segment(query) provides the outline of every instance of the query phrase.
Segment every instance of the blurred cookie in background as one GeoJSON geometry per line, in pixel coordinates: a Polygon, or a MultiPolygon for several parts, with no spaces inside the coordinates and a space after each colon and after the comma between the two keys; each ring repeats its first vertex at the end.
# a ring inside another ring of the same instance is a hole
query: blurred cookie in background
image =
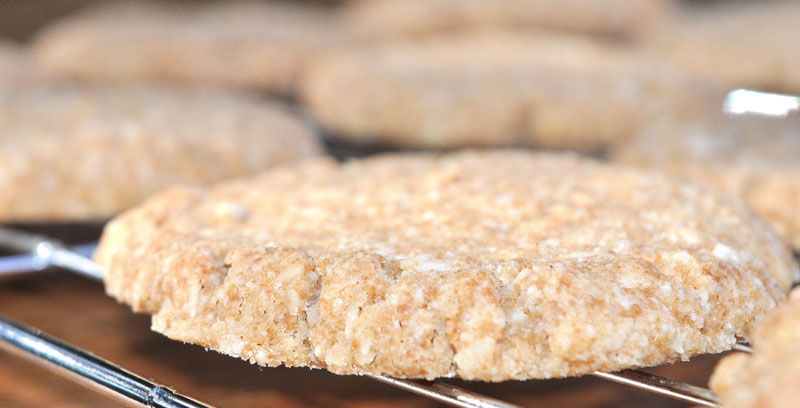
{"type": "Polygon", "coordinates": [[[173,5],[143,2],[112,3],[55,23],[42,31],[35,41],[36,57],[47,72],[56,77],[89,81],[182,83],[239,87],[285,94],[293,93],[297,78],[310,56],[345,41],[348,36],[334,11],[327,6],[296,2],[235,1],[196,5],[173,5]]]}
{"type": "Polygon", "coordinates": [[[687,9],[686,15],[672,20],[646,37],[646,44],[669,59],[711,79],[719,81],[730,88],[749,87],[775,91],[800,92],[800,24],[800,1],[772,1],[742,2],[725,2],[705,8],[696,7],[687,9]]]}
{"type": "Polygon", "coordinates": [[[797,391],[800,384],[800,312],[800,289],[796,289],[791,293],[789,302],[770,312],[755,332],[753,350],[752,354],[737,353],[727,356],[718,364],[710,381],[711,388],[720,396],[722,404],[725,408],[775,408],[800,406],[800,395],[797,391]]]}
{"type": "Polygon", "coordinates": [[[28,85],[40,79],[28,49],[21,45],[16,43],[0,39],[0,87],[7,87],[28,85]]]}
{"type": "Polygon", "coordinates": [[[336,136],[360,143],[429,148],[450,148],[466,146],[505,146],[516,145],[593,150],[627,139],[655,117],[693,115],[719,110],[724,96],[720,90],[634,50],[586,38],[531,32],[484,31],[475,33],[381,43],[377,45],[331,53],[314,61],[301,84],[300,98],[328,132],[336,136]]]}
{"type": "Polygon", "coordinates": [[[386,37],[438,33],[446,31],[466,31],[479,28],[511,28],[534,29],[541,28],[622,37],[636,36],[642,30],[669,18],[675,7],[672,0],[642,0],[638,1],[620,0],[509,0],[499,1],[469,0],[357,0],[348,5],[346,13],[349,22],[358,32],[375,37],[386,37]]]}
{"type": "Polygon", "coordinates": [[[781,118],[758,116],[747,116],[735,117],[718,115],[703,121],[683,123],[667,122],[653,126],[631,143],[621,146],[611,154],[614,160],[641,166],[664,169],[741,196],[756,212],[772,224],[792,245],[796,251],[800,251],[800,159],[800,117],[781,118]]]}
{"type": "Polygon", "coordinates": [[[282,106],[255,98],[204,90],[181,90],[142,88],[85,88],[63,86],[0,90],[0,187],[0,222],[46,222],[103,220],[135,204],[161,188],[177,183],[200,184],[253,173],[279,164],[292,162],[318,154],[320,149],[317,139],[302,122],[285,111],[282,106]]]}

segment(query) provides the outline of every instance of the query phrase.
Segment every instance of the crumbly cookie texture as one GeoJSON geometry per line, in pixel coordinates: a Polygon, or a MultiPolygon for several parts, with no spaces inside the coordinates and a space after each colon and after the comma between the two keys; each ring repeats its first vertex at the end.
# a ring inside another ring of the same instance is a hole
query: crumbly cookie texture
{"type": "Polygon", "coordinates": [[[490,2],[479,0],[408,0],[404,1],[380,0],[362,0],[350,2],[346,11],[348,21],[354,28],[371,36],[385,37],[390,36],[427,34],[446,31],[466,30],[490,27],[541,28],[626,37],[632,37],[654,25],[668,19],[673,13],[675,6],[671,0],[645,0],[641,1],[609,0],[511,0],[490,2]]]}
{"type": "Polygon", "coordinates": [[[84,80],[126,82],[135,81],[181,83],[243,87],[285,93],[293,92],[296,80],[310,56],[345,41],[347,34],[334,12],[322,6],[314,6],[290,2],[236,1],[203,6],[167,7],[145,2],[127,2],[110,7],[106,6],[65,20],[45,29],[38,37],[34,46],[38,61],[50,75],[84,80]]]}
{"type": "Polygon", "coordinates": [[[776,118],[750,116],[746,117],[717,117],[705,121],[680,123],[670,122],[652,126],[633,142],[620,147],[611,155],[615,160],[641,166],[663,169],[741,196],[756,213],[768,221],[796,250],[800,251],[800,139],[800,117],[776,118]]]}
{"type": "Polygon", "coordinates": [[[297,118],[288,113],[282,106],[252,97],[210,91],[142,88],[93,88],[45,86],[0,90],[0,190],[6,192],[0,196],[0,221],[49,222],[106,219],[140,202],[150,194],[176,183],[201,184],[254,173],[277,164],[295,161],[318,154],[321,149],[316,136],[297,118]]]}
{"type": "Polygon", "coordinates": [[[800,3],[790,0],[777,0],[763,3],[747,2],[719,2],[720,6],[708,7],[704,10],[689,8],[686,15],[672,20],[649,33],[644,41],[649,47],[673,61],[697,73],[730,87],[753,87],[761,89],[800,92],[800,73],[797,69],[800,64],[800,45],[796,40],[800,35],[800,27],[796,23],[800,18],[800,3]]]}
{"type": "Polygon", "coordinates": [[[301,84],[301,97],[324,126],[338,136],[361,142],[422,147],[497,146],[526,145],[560,148],[596,149],[625,139],[656,117],[684,117],[718,110],[724,96],[718,89],[652,59],[640,52],[585,38],[558,36],[551,34],[490,31],[469,34],[383,43],[375,46],[333,52],[314,61],[301,84]]]}
{"type": "Polygon", "coordinates": [[[271,171],[256,178],[226,183],[209,189],[173,188],[107,224],[96,259],[107,271],[106,292],[138,311],[153,314],[153,329],[172,338],[197,344],[262,365],[312,366],[343,374],[379,373],[400,377],[457,377],[490,381],[568,376],[628,367],[647,366],[729,349],[738,335],[746,338],[763,313],[783,300],[797,266],[776,235],[735,200],[664,176],[603,164],[573,156],[503,151],[454,153],[449,155],[394,155],[340,164],[323,160],[271,171]]]}
{"type": "Polygon", "coordinates": [[[755,329],[753,354],[736,353],[725,357],[716,368],[710,382],[712,388],[721,398],[724,408],[776,408],[800,406],[800,396],[797,391],[800,386],[800,314],[800,289],[793,290],[788,303],[770,312],[761,324],[755,329]]]}

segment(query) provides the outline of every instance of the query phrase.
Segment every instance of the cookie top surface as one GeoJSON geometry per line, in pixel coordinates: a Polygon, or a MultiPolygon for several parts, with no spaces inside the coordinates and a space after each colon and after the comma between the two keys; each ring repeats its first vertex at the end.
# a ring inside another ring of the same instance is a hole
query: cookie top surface
{"type": "Polygon", "coordinates": [[[705,121],[680,123],[666,123],[655,125],[643,132],[640,137],[613,152],[612,157],[618,161],[648,167],[664,169],[716,187],[741,196],[760,215],[771,222],[796,248],[800,248],[800,164],[797,160],[800,155],[800,118],[793,116],[785,118],[776,118],[752,116],[738,117],[719,116],[705,121]]]}
{"type": "Polygon", "coordinates": [[[456,376],[492,381],[563,376],[650,365],[729,348],[737,335],[746,337],[754,320],[782,299],[797,266],[779,240],[737,201],[665,177],[568,156],[503,151],[459,153],[441,156],[397,155],[339,164],[325,161],[271,171],[257,178],[227,183],[207,190],[173,188],[108,224],[96,259],[107,269],[107,292],[137,309],[154,315],[154,328],[174,338],[202,345],[265,365],[302,365],[324,367],[336,373],[380,373],[404,377],[456,376]]]}
{"type": "Polygon", "coordinates": [[[649,0],[632,2],[624,0],[602,1],[571,0],[565,1],[547,0],[543,1],[519,0],[488,2],[477,0],[415,0],[398,2],[389,0],[363,0],[349,3],[346,11],[347,21],[357,29],[373,36],[413,35],[491,27],[542,28],[617,36],[631,36],[651,25],[667,19],[672,13],[674,5],[670,0],[649,0]]]}
{"type": "Polygon", "coordinates": [[[726,356],[717,366],[710,382],[712,388],[720,397],[725,408],[771,408],[797,406],[800,402],[800,397],[796,392],[800,379],[800,356],[797,345],[800,344],[800,290],[794,289],[789,302],[770,312],[761,324],[757,327],[753,340],[753,353],[749,355],[741,353],[726,356]]]}
{"type": "Polygon", "coordinates": [[[491,30],[468,34],[386,42],[376,46],[330,53],[314,61],[302,83],[301,97],[324,125],[336,135],[367,143],[381,142],[394,145],[432,147],[539,145],[544,147],[594,149],[623,140],[654,115],[671,117],[717,109],[722,100],[721,92],[638,51],[590,39],[544,33],[521,33],[491,30]]]}
{"type": "Polygon", "coordinates": [[[42,31],[33,45],[38,61],[50,75],[75,79],[127,82],[136,81],[232,86],[284,93],[292,93],[295,83],[310,55],[345,41],[348,36],[334,12],[325,7],[286,2],[236,1],[200,6],[168,6],[145,2],[129,2],[98,8],[59,22],[42,31]]]}
{"type": "Polygon", "coordinates": [[[800,34],[800,28],[795,23],[800,17],[800,6],[797,2],[777,0],[763,3],[743,2],[722,2],[717,6],[700,9],[689,8],[687,15],[673,19],[668,23],[661,25],[646,36],[645,44],[671,60],[709,78],[730,87],[751,87],[775,91],[800,92],[800,75],[796,68],[800,62],[800,46],[795,40],[800,34]]]}
{"type": "Polygon", "coordinates": [[[200,184],[253,173],[277,164],[289,162],[318,154],[320,147],[316,138],[306,126],[280,105],[250,97],[212,91],[144,88],[98,88],[63,86],[38,86],[0,91],[0,166],[0,188],[10,193],[0,197],[0,219],[7,221],[54,221],[101,220],[138,203],[148,195],[173,183],[200,184]]]}

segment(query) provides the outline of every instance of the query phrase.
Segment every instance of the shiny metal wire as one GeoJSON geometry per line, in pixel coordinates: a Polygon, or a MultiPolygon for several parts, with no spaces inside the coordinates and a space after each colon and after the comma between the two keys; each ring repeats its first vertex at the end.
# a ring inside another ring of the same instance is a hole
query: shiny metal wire
{"type": "Polygon", "coordinates": [[[0,316],[0,348],[34,361],[58,369],[83,383],[98,389],[109,395],[128,403],[135,403],[146,407],[161,408],[202,408],[211,406],[174,392],[168,388],[150,381],[107,361],[43,333],[39,330],[25,326],[4,317],[0,316]]]}
{"type": "Polygon", "coordinates": [[[718,402],[716,395],[711,391],[705,388],[696,386],[671,379],[662,377],[639,370],[625,370],[615,373],[610,373],[594,372],[594,376],[659,395],[689,403],[709,407],[718,407],[718,402]]]}
{"type": "Polygon", "coordinates": [[[763,92],[745,89],[737,89],[728,93],[723,104],[723,111],[728,114],[736,116],[741,115],[758,115],[779,117],[783,117],[800,113],[800,97],[791,95],[763,92]]]}
{"type": "Polygon", "coordinates": [[[371,374],[366,376],[400,389],[407,391],[453,406],[465,408],[513,408],[518,406],[512,404],[453,386],[453,385],[440,382],[434,382],[398,379],[379,375],[373,375],[371,374]]]}
{"type": "MultiPolygon", "coordinates": [[[[85,246],[76,250],[68,248],[59,242],[44,236],[8,228],[0,227],[0,246],[12,250],[29,253],[30,257],[28,264],[32,270],[40,270],[50,266],[61,267],[96,280],[103,280],[103,269],[91,260],[90,256],[97,244],[85,246]]],[[[18,262],[23,262],[19,259],[14,260],[18,262]]],[[[15,272],[19,272],[20,266],[15,272]]]]}

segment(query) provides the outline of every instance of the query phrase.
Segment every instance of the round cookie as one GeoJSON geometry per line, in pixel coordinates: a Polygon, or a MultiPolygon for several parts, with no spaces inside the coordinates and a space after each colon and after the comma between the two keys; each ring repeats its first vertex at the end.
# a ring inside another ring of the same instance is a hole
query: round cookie
{"type": "Polygon", "coordinates": [[[753,354],[736,353],[725,357],[716,367],[710,382],[711,387],[720,397],[724,408],[771,408],[792,407],[800,405],[800,395],[797,391],[800,385],[800,322],[800,289],[792,292],[788,303],[770,312],[765,320],[755,329],[753,354]]]}
{"type": "Polygon", "coordinates": [[[800,251],[800,149],[800,117],[776,118],[755,116],[727,117],[718,115],[705,121],[680,123],[669,122],[653,126],[631,143],[619,146],[611,155],[614,160],[641,166],[666,170],[738,195],[744,199],[756,213],[768,221],[795,249],[800,251]]]}
{"type": "Polygon", "coordinates": [[[96,259],[106,270],[106,292],[138,311],[153,314],[153,328],[171,338],[200,345],[259,364],[321,367],[340,374],[378,373],[400,377],[457,377],[490,381],[567,376],[656,364],[729,349],[738,336],[747,338],[754,322],[784,298],[797,266],[779,239],[737,200],[663,176],[571,156],[520,151],[488,151],[442,155],[395,155],[339,164],[326,160],[270,171],[258,177],[225,183],[209,189],[171,188],[112,221],[105,229],[96,259]]]}
{"type": "Polygon", "coordinates": [[[490,27],[499,28],[507,27],[520,28],[544,28],[577,32],[626,37],[634,36],[645,29],[666,19],[672,14],[674,3],[670,0],[644,0],[640,1],[618,0],[514,0],[498,1],[468,0],[360,0],[349,3],[345,13],[348,22],[354,29],[372,37],[383,37],[426,34],[448,31],[458,31],[490,27]]]}
{"type": "Polygon", "coordinates": [[[278,164],[291,162],[315,155],[321,150],[318,140],[302,122],[288,113],[282,106],[250,97],[210,91],[128,88],[28,87],[0,91],[0,184],[0,222],[48,222],[105,219],[143,200],[146,196],[174,183],[205,183],[253,173],[278,164]]]}
{"type": "Polygon", "coordinates": [[[363,49],[334,52],[315,61],[301,84],[301,97],[320,122],[336,136],[362,143],[415,147],[434,147],[534,145],[552,148],[598,149],[625,139],[655,117],[691,115],[718,109],[724,96],[720,91],[633,50],[583,38],[534,33],[514,33],[493,31],[412,41],[397,41],[363,49]]]}
{"type": "Polygon", "coordinates": [[[131,2],[88,12],[59,22],[41,32],[34,44],[37,60],[53,76],[94,81],[128,82],[132,81],[181,83],[243,87],[282,93],[293,93],[296,81],[310,56],[344,41],[346,35],[333,12],[324,7],[300,4],[293,2],[240,1],[190,7],[167,7],[149,3],[131,2]]]}
{"type": "Polygon", "coordinates": [[[797,40],[800,36],[800,27],[797,23],[800,18],[800,2],[775,0],[764,2],[721,2],[719,6],[711,7],[706,10],[690,9],[686,16],[676,18],[652,32],[645,41],[648,46],[672,61],[694,72],[732,88],[754,88],[777,91],[800,93],[800,44],[797,40]]]}

